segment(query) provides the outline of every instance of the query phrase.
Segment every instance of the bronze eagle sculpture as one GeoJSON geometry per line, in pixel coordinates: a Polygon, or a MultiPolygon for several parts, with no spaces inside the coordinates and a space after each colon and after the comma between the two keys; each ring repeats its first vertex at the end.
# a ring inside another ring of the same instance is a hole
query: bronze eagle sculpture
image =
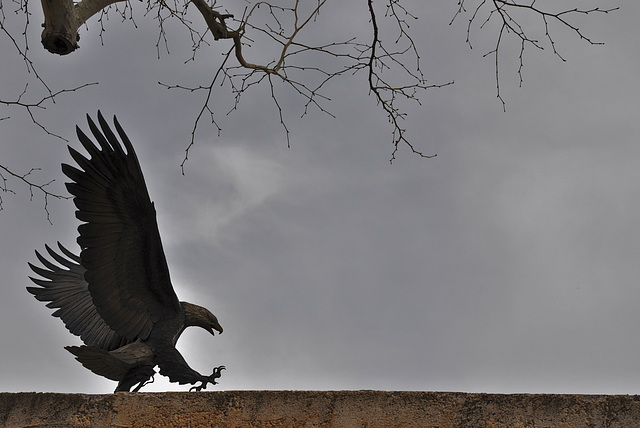
{"type": "Polygon", "coordinates": [[[26,287],[39,301],[47,302],[46,307],[57,309],[52,315],[61,319],[69,331],[82,339],[85,345],[65,347],[82,365],[97,374],[119,382],[115,391],[129,391],[133,387],[135,392],[154,378],[156,365],[161,375],[167,376],[171,382],[194,385],[190,390],[204,390],[208,383],[215,384],[225,366],[215,367],[211,375],[205,376],[190,368],[175,346],[185,327],[198,326],[211,333],[223,331],[215,315],[205,308],[191,303],[179,301],[172,286],[157,224],[155,207],[149,196],[140,165],[132,144],[115,117],[114,122],[120,142],[102,115],[98,112],[99,129],[87,114],[88,123],[97,145],[76,126],[78,138],[88,154],[88,159],[70,146],[68,150],[80,169],[62,163],[62,171],[72,182],[65,184],[77,207],[76,216],[83,223],[78,227],[80,255],[76,255],[58,243],[60,254],[46,245],[47,251],[54,263],[35,251],[44,268],[29,263],[30,268],[42,278],[30,278],[38,287],[26,287]]]}

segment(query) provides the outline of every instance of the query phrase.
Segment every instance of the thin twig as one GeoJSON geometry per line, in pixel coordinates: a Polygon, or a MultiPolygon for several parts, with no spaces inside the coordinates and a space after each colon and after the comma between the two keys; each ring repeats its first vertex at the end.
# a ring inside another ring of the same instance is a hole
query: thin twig
{"type": "Polygon", "coordinates": [[[33,172],[40,171],[40,168],[32,168],[27,172],[23,174],[17,173],[11,170],[4,165],[0,165],[0,211],[3,210],[3,202],[2,194],[10,193],[15,194],[14,190],[10,188],[8,183],[9,179],[8,177],[12,177],[27,185],[30,193],[30,200],[33,200],[34,195],[34,191],[40,192],[42,194],[44,202],[44,209],[47,221],[52,224],[48,207],[49,197],[60,199],[70,199],[70,196],[65,196],[49,191],[48,186],[52,184],[55,180],[51,180],[43,183],[39,183],[34,181],[30,178],[33,172]]]}

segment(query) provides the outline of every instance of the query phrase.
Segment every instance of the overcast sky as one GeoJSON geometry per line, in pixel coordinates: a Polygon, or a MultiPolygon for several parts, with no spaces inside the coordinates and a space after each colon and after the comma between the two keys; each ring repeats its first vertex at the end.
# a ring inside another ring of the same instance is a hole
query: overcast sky
{"type": "MultiPolygon", "coordinates": [[[[419,20],[411,22],[426,77],[434,84],[455,80],[455,85],[422,94],[422,106],[408,105],[407,134],[419,150],[439,156],[422,160],[401,146],[394,164],[388,163],[393,149],[387,119],[368,93],[364,74],[337,80],[326,88],[333,118],[315,111],[301,119],[302,101],[286,90],[280,93],[292,139],[290,149],[266,86],[247,95],[231,115],[228,87],[217,88],[214,95],[221,135],[204,120],[183,177],[179,167],[204,94],[165,90],[156,83],[202,85],[209,83],[229,45],[206,46],[191,63],[190,42],[178,25],[170,26],[169,55],[156,53],[157,25],[133,1],[136,28],[112,13],[101,41],[96,17],[81,29],[80,50],[63,58],[46,53],[39,44],[41,13],[37,4],[31,5],[30,56],[53,91],[95,81],[101,84],[58,97],[56,105],[34,112],[43,124],[78,148],[74,125],[87,129],[85,114],[117,115],[136,148],[156,210],[174,286],[179,298],[205,306],[218,316],[225,333],[214,338],[202,330],[188,329],[177,345],[191,366],[206,375],[218,364],[228,367],[215,389],[372,389],[515,393],[640,393],[640,310],[640,167],[640,102],[638,32],[639,2],[593,0],[590,4],[622,6],[615,14],[576,17],[576,27],[604,46],[591,46],[564,29],[553,27],[557,48],[567,61],[563,63],[549,50],[526,49],[523,87],[518,85],[518,42],[506,43],[501,54],[501,89],[507,112],[496,97],[494,58],[482,56],[495,45],[496,29],[472,32],[473,50],[465,43],[468,14],[448,26],[457,6],[453,1],[414,2],[419,20]]],[[[2,193],[3,209],[0,213],[0,268],[3,294],[0,303],[0,391],[110,393],[116,385],[85,370],[62,346],[81,344],[46,307],[25,291],[35,251],[59,241],[76,251],[77,222],[71,200],[48,200],[52,225],[48,223],[41,196],[12,181],[13,194],[2,193]]],[[[55,181],[50,188],[66,195],[60,163],[72,163],[64,141],[42,132],[23,110],[1,106],[0,137],[0,162],[18,171],[42,168],[34,178],[55,181]]],[[[311,31],[325,42],[347,33],[369,40],[366,6],[337,7],[332,1],[311,31]]],[[[31,89],[39,89],[4,34],[0,38],[0,99],[15,99],[29,80],[31,89]]],[[[157,375],[145,391],[188,390],[157,375]]],[[[240,16],[244,4],[227,7],[240,16]]],[[[569,7],[587,2],[564,1],[569,7]]],[[[6,10],[6,22],[16,19],[6,10]]]]}

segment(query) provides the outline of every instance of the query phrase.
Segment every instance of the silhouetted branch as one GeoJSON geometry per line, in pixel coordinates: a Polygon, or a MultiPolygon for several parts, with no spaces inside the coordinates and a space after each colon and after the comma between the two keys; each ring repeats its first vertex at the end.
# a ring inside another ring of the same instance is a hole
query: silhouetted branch
{"type": "Polygon", "coordinates": [[[5,166],[0,164],[0,211],[3,211],[3,195],[8,193],[15,194],[15,192],[9,185],[9,180],[14,179],[26,185],[30,193],[30,200],[32,200],[34,196],[34,192],[38,192],[43,195],[44,205],[44,210],[46,214],[47,221],[51,223],[49,210],[48,209],[48,203],[49,197],[60,199],[68,199],[71,197],[57,194],[48,190],[48,186],[56,180],[51,180],[47,182],[37,182],[31,179],[32,175],[35,171],[40,171],[40,168],[32,168],[27,172],[23,174],[14,172],[5,166]]]}
{"type": "Polygon", "coordinates": [[[407,114],[397,107],[398,99],[410,100],[420,104],[418,93],[422,90],[450,85],[453,81],[442,84],[435,84],[427,85],[420,66],[420,57],[413,39],[408,32],[409,28],[406,18],[418,19],[395,0],[389,0],[387,7],[387,16],[395,20],[399,33],[394,43],[404,42],[409,45],[403,50],[389,51],[381,40],[377,17],[374,9],[373,0],[368,0],[369,13],[373,32],[373,39],[369,49],[370,53],[367,65],[369,88],[376,98],[378,103],[386,113],[389,121],[393,126],[392,136],[394,147],[390,161],[393,162],[400,143],[404,143],[414,153],[422,157],[428,158],[435,157],[437,154],[427,155],[417,150],[405,135],[406,129],[400,124],[407,114]],[[404,85],[394,85],[382,77],[384,70],[396,70],[392,77],[396,77],[398,71],[403,72],[410,82],[404,85]],[[415,58],[415,70],[410,70],[406,64],[406,56],[410,51],[415,58]]]}
{"type": "Polygon", "coordinates": [[[208,112],[218,131],[221,129],[214,117],[214,110],[209,104],[214,84],[218,83],[218,76],[223,77],[222,83],[227,83],[235,97],[231,112],[237,109],[242,98],[252,88],[264,84],[268,84],[273,104],[290,146],[290,136],[286,118],[287,113],[278,99],[278,84],[285,84],[305,100],[302,116],[308,113],[311,106],[328,115],[334,116],[324,104],[330,100],[323,92],[327,84],[337,77],[356,74],[363,70],[368,73],[369,89],[382,109],[387,115],[392,128],[393,160],[401,142],[409,147],[412,152],[424,157],[433,157],[417,150],[407,137],[401,121],[406,114],[401,110],[400,103],[406,101],[418,102],[422,90],[450,85],[453,81],[442,84],[427,84],[420,68],[418,50],[410,34],[407,19],[418,19],[395,0],[388,0],[385,17],[394,21],[399,33],[391,41],[381,38],[372,0],[368,0],[374,38],[367,43],[361,42],[355,37],[342,41],[330,41],[326,43],[313,45],[300,41],[300,33],[316,19],[327,0],[317,0],[311,6],[298,0],[292,1],[292,7],[285,7],[262,1],[256,3],[243,14],[242,18],[234,20],[232,14],[222,14],[206,4],[204,0],[191,0],[203,16],[215,40],[231,39],[234,46],[226,55],[222,65],[209,85],[194,87],[161,83],[165,88],[206,92],[205,101],[195,121],[191,136],[181,167],[183,168],[190,149],[193,145],[197,126],[204,112],[208,112]],[[257,64],[246,60],[245,46],[253,41],[247,35],[248,30],[257,34],[261,42],[273,42],[277,47],[276,52],[269,63],[257,64]],[[225,66],[232,51],[238,65],[225,66]],[[253,19],[259,10],[265,10],[259,25],[253,19]],[[316,64],[323,58],[331,61],[323,61],[323,66],[307,65],[306,62],[316,64]],[[227,20],[231,20],[237,25],[237,29],[229,29],[227,20]]]}
{"type": "MultiPolygon", "coordinates": [[[[235,99],[229,112],[237,110],[241,100],[252,88],[268,85],[274,111],[278,116],[289,146],[288,107],[280,102],[280,92],[285,88],[292,89],[304,102],[303,116],[314,108],[333,117],[327,105],[330,99],[325,90],[335,78],[366,73],[369,91],[387,117],[390,126],[393,149],[390,161],[394,160],[400,145],[407,147],[414,153],[427,158],[435,156],[422,153],[409,138],[403,121],[406,117],[405,103],[419,103],[424,90],[451,85],[453,81],[437,84],[428,83],[421,68],[419,50],[411,34],[411,23],[419,19],[401,0],[367,0],[370,34],[355,34],[333,41],[331,32],[324,32],[325,40],[310,44],[303,35],[319,20],[321,11],[327,7],[327,0],[248,1],[241,17],[226,10],[215,0],[146,0],[144,15],[158,19],[159,32],[156,46],[159,56],[161,44],[168,51],[165,21],[174,18],[187,29],[192,42],[192,61],[200,48],[211,43],[207,38],[212,36],[214,41],[230,43],[229,50],[208,84],[190,87],[179,84],[160,83],[164,88],[196,92],[204,91],[202,105],[194,121],[190,139],[181,167],[183,171],[202,118],[208,114],[219,135],[221,129],[216,112],[222,107],[213,108],[212,97],[214,84],[226,85],[235,99]],[[195,6],[204,22],[193,22],[187,13],[190,5],[195,6]],[[260,49],[250,49],[259,44],[260,49]]],[[[540,7],[534,0],[458,0],[458,8],[451,22],[464,13],[468,3],[473,3],[466,31],[470,48],[472,27],[496,26],[495,44],[485,56],[494,55],[497,98],[505,105],[500,89],[500,54],[503,43],[510,35],[520,42],[518,75],[522,85],[525,47],[532,46],[542,50],[547,44],[556,56],[564,61],[552,34],[552,27],[564,28],[591,44],[600,44],[591,39],[575,24],[574,17],[582,15],[606,14],[619,8],[567,8],[551,2],[540,7]],[[534,37],[535,29],[544,31],[544,37],[534,37]]],[[[79,37],[76,30],[90,17],[99,13],[100,36],[104,30],[104,19],[113,8],[124,19],[133,21],[133,4],[125,0],[41,0],[45,17],[43,43],[51,52],[66,54],[76,50],[79,37]]],[[[23,45],[4,27],[4,9],[0,7],[0,30],[11,40],[27,66],[48,93],[39,103],[22,103],[26,90],[14,101],[0,103],[20,105],[27,109],[33,121],[48,133],[54,136],[34,119],[32,110],[59,94],[82,88],[53,92],[44,82],[27,56],[28,47],[26,36],[23,45]]],[[[24,12],[27,29],[29,13],[26,0],[14,0],[18,10],[24,12]]]]}
{"type": "Polygon", "coordinates": [[[34,102],[27,102],[22,99],[27,95],[28,82],[19,96],[13,100],[6,100],[0,99],[0,103],[9,106],[18,106],[24,108],[29,115],[33,123],[42,129],[46,133],[60,139],[67,141],[64,137],[51,132],[34,117],[34,109],[46,109],[45,103],[48,102],[55,103],[55,97],[64,93],[74,92],[85,87],[99,84],[96,82],[81,85],[77,87],[69,89],[63,89],[56,92],[55,93],[48,90],[49,94],[34,102]]]}
{"type": "MultiPolygon", "coordinates": [[[[499,59],[500,49],[506,35],[512,35],[520,41],[518,76],[521,85],[523,81],[524,54],[526,46],[531,46],[544,51],[545,43],[531,35],[536,31],[530,23],[532,17],[540,19],[543,25],[545,39],[555,55],[562,61],[567,61],[559,52],[551,31],[551,25],[555,24],[571,31],[581,39],[592,45],[598,45],[604,43],[592,40],[575,24],[571,21],[575,16],[595,14],[607,14],[619,9],[619,7],[601,8],[569,8],[553,11],[549,8],[558,7],[553,5],[546,8],[537,7],[536,0],[519,1],[513,0],[480,0],[475,7],[467,23],[467,43],[471,49],[471,33],[474,22],[481,29],[487,26],[495,21],[499,27],[494,48],[483,55],[484,57],[493,55],[495,60],[495,69],[497,97],[505,110],[506,104],[500,92],[499,59]]],[[[466,0],[458,0],[458,9],[450,23],[454,22],[456,18],[467,11],[465,7],[466,0]]]]}

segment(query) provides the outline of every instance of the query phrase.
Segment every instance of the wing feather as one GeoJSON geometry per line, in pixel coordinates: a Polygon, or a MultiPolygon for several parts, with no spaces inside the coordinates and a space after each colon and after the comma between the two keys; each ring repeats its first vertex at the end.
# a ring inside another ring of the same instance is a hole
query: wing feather
{"type": "Polygon", "coordinates": [[[84,278],[85,269],[79,264],[79,258],[59,243],[58,247],[63,255],[59,254],[48,246],[45,247],[48,253],[60,266],[53,263],[36,251],[36,256],[45,268],[39,267],[29,263],[30,268],[38,275],[46,279],[36,278],[30,278],[38,287],[27,287],[28,291],[40,301],[47,302],[46,306],[56,310],[52,315],[60,318],[71,333],[80,336],[85,344],[107,350],[115,349],[128,343],[127,340],[108,327],[97,312],[88,289],[88,285],[84,278]]]}
{"type": "Polygon", "coordinates": [[[180,306],[170,281],[169,273],[157,225],[155,209],[150,199],[139,162],[130,141],[114,117],[115,126],[120,138],[120,142],[100,113],[97,114],[100,128],[87,116],[90,129],[96,144],[77,127],[78,138],[88,154],[89,159],[70,147],[70,154],[81,169],[64,164],[62,168],[63,173],[73,181],[66,184],[77,208],[76,217],[84,223],[78,227],[81,265],[86,269],[84,276],[97,312],[110,328],[129,340],[144,339],[148,337],[155,322],[164,317],[177,316],[180,312],[180,306]]]}

